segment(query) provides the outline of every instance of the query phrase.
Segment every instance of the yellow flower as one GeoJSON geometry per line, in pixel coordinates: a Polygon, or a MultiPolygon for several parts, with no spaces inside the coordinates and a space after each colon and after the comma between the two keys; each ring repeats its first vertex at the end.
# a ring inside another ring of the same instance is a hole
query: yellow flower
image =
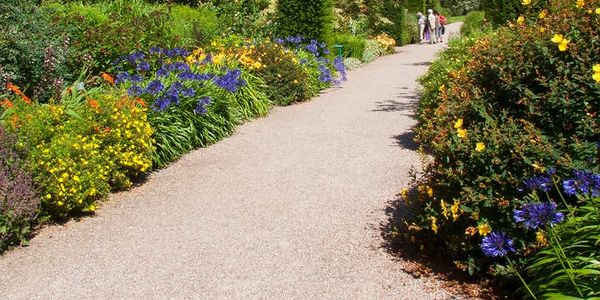
{"type": "Polygon", "coordinates": [[[565,39],[563,39],[559,44],[558,46],[559,50],[559,51],[563,52],[567,50],[568,49],[568,45],[570,42],[569,40],[565,39]]]}
{"type": "Polygon", "coordinates": [[[559,42],[563,41],[564,37],[560,34],[555,34],[551,40],[552,42],[557,43],[561,43],[559,42]]]}
{"type": "Polygon", "coordinates": [[[585,1],[583,0],[577,0],[577,3],[576,4],[578,8],[583,8],[585,5],[585,1]]]}
{"type": "Polygon", "coordinates": [[[458,129],[457,132],[458,137],[463,138],[465,138],[467,135],[467,131],[468,130],[460,128],[462,129],[458,129]]]}
{"type": "Polygon", "coordinates": [[[57,204],[58,206],[62,206],[65,204],[61,201],[58,201],[57,204]]]}
{"type": "Polygon", "coordinates": [[[478,142],[476,145],[476,146],[475,150],[479,152],[481,152],[485,150],[486,148],[485,144],[481,142],[478,142]]]}
{"type": "Polygon", "coordinates": [[[546,30],[546,28],[544,27],[539,27],[539,31],[542,33],[544,33],[546,30]]]}
{"type": "Polygon", "coordinates": [[[547,245],[547,240],[543,231],[537,231],[536,234],[536,240],[538,243],[539,244],[543,246],[547,245]]]}
{"type": "Polygon", "coordinates": [[[434,197],[433,196],[433,189],[431,187],[427,187],[427,193],[430,198],[434,197]]]}
{"type": "Polygon", "coordinates": [[[431,223],[431,230],[435,232],[437,235],[438,227],[436,223],[437,220],[436,217],[432,217],[434,216],[430,217],[431,223]]]}
{"type": "Polygon", "coordinates": [[[600,15],[600,7],[595,9],[595,13],[600,15]]]}
{"type": "Polygon", "coordinates": [[[51,199],[52,196],[49,194],[48,194],[44,197],[47,199],[51,199]]]}
{"type": "Polygon", "coordinates": [[[522,0],[522,5],[526,6],[530,5],[532,1],[530,0],[522,0]]]}
{"type": "Polygon", "coordinates": [[[440,202],[440,206],[442,210],[442,214],[447,220],[448,218],[448,211],[446,203],[444,200],[441,200],[440,202]]]}
{"type": "Polygon", "coordinates": [[[408,195],[409,191],[408,188],[403,188],[400,193],[400,195],[404,200],[408,200],[408,195]]]}
{"type": "Polygon", "coordinates": [[[453,221],[459,220],[458,219],[460,215],[461,211],[459,205],[460,207],[460,201],[456,200],[454,200],[454,202],[451,208],[451,212],[453,217],[453,221]]]}
{"type": "Polygon", "coordinates": [[[544,19],[547,15],[547,12],[548,11],[544,10],[540,12],[538,16],[540,19],[544,19]]]}
{"type": "Polygon", "coordinates": [[[544,173],[545,172],[545,168],[540,166],[539,165],[534,163],[533,165],[532,163],[532,166],[536,172],[540,173],[544,173]]]}
{"type": "Polygon", "coordinates": [[[483,224],[478,225],[478,229],[479,233],[481,236],[485,236],[489,234],[492,230],[489,224],[485,223],[483,224]]]}
{"type": "Polygon", "coordinates": [[[525,18],[523,16],[519,16],[517,20],[517,24],[519,25],[523,25],[525,22],[525,18]]]}
{"type": "Polygon", "coordinates": [[[597,73],[599,73],[600,71],[600,64],[597,64],[593,66],[593,71],[597,73]]]}
{"type": "Polygon", "coordinates": [[[454,127],[456,129],[458,129],[462,127],[463,125],[463,119],[461,119],[463,118],[459,119],[455,122],[454,127]]]}
{"type": "Polygon", "coordinates": [[[592,77],[596,82],[600,83],[600,72],[597,72],[593,74],[592,77]]]}

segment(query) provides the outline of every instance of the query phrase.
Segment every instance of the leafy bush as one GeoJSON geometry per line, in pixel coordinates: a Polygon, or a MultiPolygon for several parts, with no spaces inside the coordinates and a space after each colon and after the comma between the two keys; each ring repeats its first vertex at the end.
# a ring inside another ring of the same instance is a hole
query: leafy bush
{"type": "Polygon", "coordinates": [[[62,218],[74,213],[94,211],[96,202],[104,198],[113,186],[117,189],[131,186],[130,178],[135,177],[151,168],[150,155],[153,149],[151,138],[152,130],[147,121],[143,102],[101,89],[88,93],[76,88],[70,88],[63,99],[68,100],[60,104],[27,104],[21,101],[6,112],[5,117],[12,130],[16,131],[23,149],[29,149],[27,160],[27,167],[34,175],[34,182],[41,188],[42,202],[42,214],[55,218],[62,218]]]}
{"type": "Polygon", "coordinates": [[[25,241],[29,232],[30,222],[34,218],[38,208],[40,200],[33,182],[32,175],[24,169],[24,158],[26,154],[17,150],[16,140],[16,136],[6,132],[4,128],[0,125],[0,253],[8,247],[25,241]]]}
{"type": "Polygon", "coordinates": [[[186,6],[178,5],[170,8],[169,13],[170,19],[171,21],[169,25],[171,29],[170,35],[177,41],[177,46],[182,47],[191,47],[205,45],[209,43],[217,36],[219,29],[217,23],[217,18],[214,11],[210,7],[206,6],[198,8],[193,8],[186,6]]]}
{"type": "Polygon", "coordinates": [[[353,57],[358,59],[362,59],[366,46],[367,41],[363,38],[350,34],[336,34],[333,39],[334,44],[343,45],[343,53],[344,57],[353,57]]]}
{"type": "MultiPolygon", "coordinates": [[[[63,29],[54,25],[52,21],[53,11],[41,9],[36,5],[37,1],[29,0],[7,0],[0,3],[0,27],[4,28],[0,33],[0,73],[4,79],[0,81],[3,87],[7,80],[24,88],[24,92],[37,98],[47,98],[58,95],[63,87],[63,77],[69,78],[68,73],[64,65],[69,40],[63,29]]],[[[0,92],[4,91],[2,86],[0,92]]]]}
{"type": "Polygon", "coordinates": [[[480,32],[484,32],[490,30],[490,26],[485,17],[485,12],[481,11],[472,11],[467,14],[464,22],[461,28],[461,34],[464,36],[471,36],[476,33],[480,32]]]}
{"type": "Polygon", "coordinates": [[[278,0],[277,5],[276,19],[277,25],[277,34],[280,36],[297,36],[301,35],[310,40],[313,39],[329,43],[332,35],[333,19],[333,0],[278,0]]]}
{"type": "MultiPolygon", "coordinates": [[[[417,12],[421,12],[424,13],[426,9],[426,0],[407,0],[405,4],[406,9],[410,12],[416,14],[417,12]]],[[[416,18],[414,21],[417,22],[416,18]]]]}
{"type": "MultiPolygon", "coordinates": [[[[515,20],[518,16],[524,13],[526,7],[523,6],[521,0],[487,0],[482,2],[482,8],[485,12],[492,24],[497,25],[505,25],[509,21],[515,20]]],[[[535,1],[535,5],[539,7],[546,7],[552,1],[546,0],[535,1]]]]}
{"type": "Polygon", "coordinates": [[[360,67],[363,64],[361,60],[354,58],[344,58],[343,62],[347,69],[350,70],[356,69],[360,67]]]}
{"type": "Polygon", "coordinates": [[[367,43],[367,46],[362,57],[362,61],[366,63],[369,63],[373,61],[380,56],[382,56],[386,53],[385,49],[382,45],[382,44],[374,40],[367,40],[366,45],[367,43]]]}
{"type": "Polygon", "coordinates": [[[413,230],[426,228],[418,235],[431,234],[449,257],[469,262],[470,271],[476,272],[480,265],[478,259],[481,255],[473,237],[478,228],[491,228],[511,233],[517,231],[511,217],[513,209],[517,207],[522,196],[514,187],[523,187],[523,179],[538,175],[544,168],[555,167],[558,176],[564,177],[570,170],[584,168],[590,158],[598,158],[600,88],[593,70],[600,52],[598,26],[600,15],[587,11],[597,6],[598,1],[588,1],[580,8],[570,1],[557,0],[539,17],[540,12],[531,7],[523,22],[482,37],[465,51],[453,47],[449,51],[458,53],[457,61],[436,63],[424,78],[425,93],[419,112],[419,123],[416,129],[418,141],[423,144],[434,159],[426,164],[423,177],[417,183],[421,187],[412,195],[420,200],[413,230]],[[568,24],[560,21],[566,19],[574,21],[568,24]]]}

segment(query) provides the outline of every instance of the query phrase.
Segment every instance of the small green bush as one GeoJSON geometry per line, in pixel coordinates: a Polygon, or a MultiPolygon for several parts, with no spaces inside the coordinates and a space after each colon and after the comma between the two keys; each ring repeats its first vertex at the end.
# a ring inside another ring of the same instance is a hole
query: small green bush
{"type": "Polygon", "coordinates": [[[217,18],[214,11],[210,7],[206,6],[198,8],[193,8],[188,6],[176,5],[178,6],[171,7],[169,13],[171,21],[171,31],[170,36],[174,37],[178,39],[177,46],[184,47],[194,47],[208,44],[217,36],[218,32],[217,18]]]}
{"type": "MultiPolygon", "coordinates": [[[[426,9],[426,0],[407,0],[404,4],[406,8],[410,13],[415,14],[419,12],[425,13],[426,9]]],[[[416,23],[416,18],[414,20],[416,23]]]]}
{"type": "Polygon", "coordinates": [[[313,39],[330,44],[333,26],[333,0],[279,0],[277,3],[276,19],[277,25],[277,34],[282,37],[293,36],[303,36],[309,40],[313,39]]]}
{"type": "Polygon", "coordinates": [[[343,45],[343,57],[353,57],[359,59],[363,59],[363,54],[367,46],[367,40],[363,38],[350,34],[336,34],[333,39],[334,44],[343,45]]]}
{"type": "Polygon", "coordinates": [[[384,55],[387,53],[386,52],[382,45],[378,42],[374,40],[368,40],[367,39],[366,44],[367,45],[363,54],[361,60],[366,63],[369,63],[373,61],[379,57],[384,55]]]}
{"type": "Polygon", "coordinates": [[[483,32],[489,30],[491,30],[490,25],[487,21],[485,16],[485,12],[481,11],[472,11],[467,14],[464,22],[461,28],[461,34],[464,36],[471,36],[479,32],[483,32]]]}

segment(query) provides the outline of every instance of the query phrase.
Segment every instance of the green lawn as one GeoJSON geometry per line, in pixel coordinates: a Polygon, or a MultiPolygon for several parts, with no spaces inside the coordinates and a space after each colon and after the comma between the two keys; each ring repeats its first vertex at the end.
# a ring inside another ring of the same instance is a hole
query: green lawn
{"type": "Polygon", "coordinates": [[[459,22],[464,22],[465,18],[465,16],[463,15],[461,16],[453,16],[447,17],[447,20],[448,24],[459,22]]]}

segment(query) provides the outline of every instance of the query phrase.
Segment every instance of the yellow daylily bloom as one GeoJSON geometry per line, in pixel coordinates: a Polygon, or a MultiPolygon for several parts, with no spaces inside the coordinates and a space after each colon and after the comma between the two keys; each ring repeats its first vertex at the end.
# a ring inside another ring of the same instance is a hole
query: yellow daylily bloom
{"type": "Polygon", "coordinates": [[[532,1],[533,0],[522,0],[522,5],[526,6],[531,5],[532,1]]]}
{"type": "Polygon", "coordinates": [[[481,142],[478,142],[476,145],[476,146],[475,150],[479,152],[481,152],[485,150],[486,148],[485,144],[481,142]]]}

